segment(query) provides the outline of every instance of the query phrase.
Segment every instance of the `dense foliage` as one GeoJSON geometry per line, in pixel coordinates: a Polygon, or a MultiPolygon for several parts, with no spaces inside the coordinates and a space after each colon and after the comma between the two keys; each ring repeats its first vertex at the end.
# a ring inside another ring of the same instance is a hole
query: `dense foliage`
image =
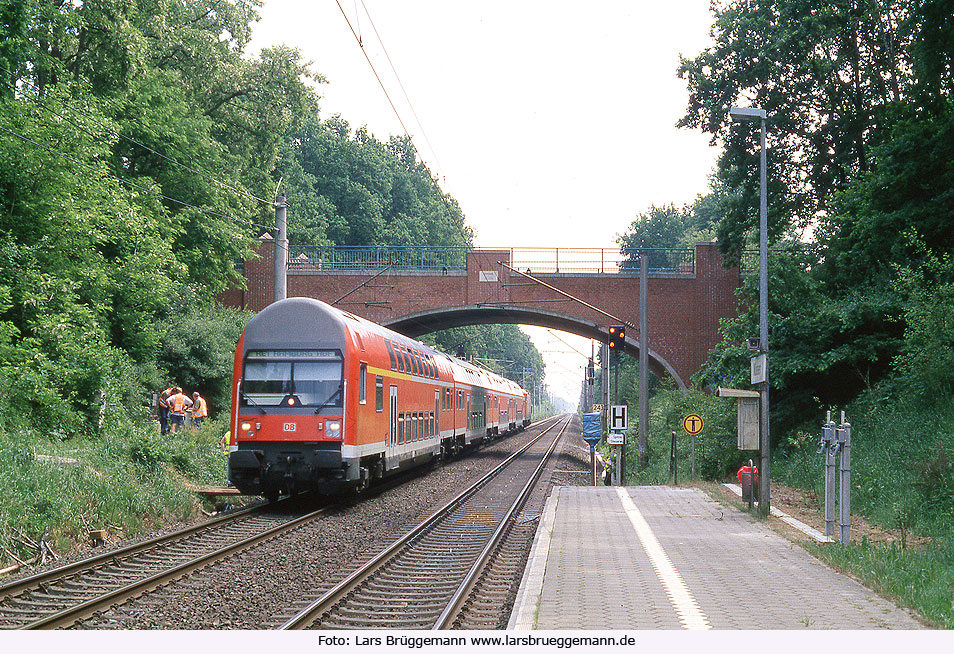
{"type": "MultiPolygon", "coordinates": [[[[758,219],[758,123],[729,124],[729,105],[752,105],[768,112],[770,259],[770,334],[774,415],[780,426],[792,426],[828,406],[844,404],[896,372],[908,375],[927,369],[938,373],[951,368],[952,326],[943,319],[954,307],[926,301],[954,281],[954,269],[946,257],[954,243],[954,105],[951,98],[954,24],[948,3],[937,0],[905,0],[817,3],[796,0],[714,3],[713,45],[693,59],[683,59],[678,72],[688,83],[691,97],[681,125],[703,129],[725,148],[712,180],[719,246],[731,261],[755,245],[758,219]]],[[[757,332],[757,280],[748,279],[741,298],[750,311],[725,327],[725,341],[714,353],[699,383],[729,385],[744,380],[748,356],[738,343],[757,332]]]]}
{"type": "Polygon", "coordinates": [[[289,234],[293,243],[320,245],[469,245],[472,235],[455,200],[439,191],[406,136],[379,143],[362,128],[354,132],[343,118],[319,119],[317,85],[324,82],[291,49],[278,47],[253,56],[246,52],[258,0],[95,0],[79,3],[62,0],[1,0],[0,5],[0,185],[0,401],[13,420],[64,436],[87,432],[104,421],[141,420],[148,394],[174,383],[206,393],[214,410],[226,406],[230,351],[246,317],[214,308],[214,294],[239,282],[233,262],[250,254],[249,243],[274,221],[271,198],[280,184],[289,201],[289,234]]]}

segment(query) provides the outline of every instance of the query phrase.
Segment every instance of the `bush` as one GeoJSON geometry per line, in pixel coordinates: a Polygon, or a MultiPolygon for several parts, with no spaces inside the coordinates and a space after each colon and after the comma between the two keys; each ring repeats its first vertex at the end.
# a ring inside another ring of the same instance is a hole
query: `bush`
{"type": "Polygon", "coordinates": [[[160,390],[173,381],[189,392],[198,391],[206,398],[211,412],[227,412],[231,404],[231,378],[236,345],[248,321],[253,316],[251,312],[202,305],[196,298],[184,296],[177,299],[170,316],[161,323],[162,342],[158,365],[168,373],[168,379],[153,388],[160,390]]]}
{"type": "Polygon", "coordinates": [[[660,390],[650,398],[650,423],[648,462],[647,471],[638,473],[638,415],[630,418],[630,427],[627,433],[626,460],[628,483],[665,483],[669,477],[672,432],[676,432],[678,473],[681,479],[687,479],[691,471],[691,439],[683,428],[683,419],[694,412],[703,418],[705,425],[703,431],[696,437],[695,456],[697,477],[708,480],[721,480],[735,472],[749,454],[736,450],[736,401],[715,397],[699,391],[660,390]]]}

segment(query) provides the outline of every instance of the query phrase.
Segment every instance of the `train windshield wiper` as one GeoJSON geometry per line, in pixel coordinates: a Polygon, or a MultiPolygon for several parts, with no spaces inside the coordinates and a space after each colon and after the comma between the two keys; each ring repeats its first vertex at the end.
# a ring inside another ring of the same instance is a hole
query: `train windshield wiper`
{"type": "Polygon", "coordinates": [[[317,406],[314,413],[317,414],[324,408],[330,405],[331,402],[340,394],[341,390],[341,386],[339,386],[328,398],[317,406]]]}
{"type": "Polygon", "coordinates": [[[246,403],[247,404],[256,408],[260,411],[263,416],[267,413],[263,407],[258,404],[245,393],[243,393],[242,396],[246,403]]]}

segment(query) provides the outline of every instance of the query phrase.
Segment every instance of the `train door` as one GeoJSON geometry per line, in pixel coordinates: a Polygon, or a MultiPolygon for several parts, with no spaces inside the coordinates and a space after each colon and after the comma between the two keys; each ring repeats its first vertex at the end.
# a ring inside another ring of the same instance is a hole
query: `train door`
{"type": "Polygon", "coordinates": [[[390,385],[390,402],[389,406],[390,416],[390,445],[393,446],[397,444],[398,423],[397,400],[397,385],[390,385]]]}
{"type": "Polygon", "coordinates": [[[487,428],[487,417],[489,412],[488,405],[490,401],[488,396],[485,396],[483,406],[483,414],[481,420],[481,425],[485,431],[490,431],[487,428]]]}
{"type": "Polygon", "coordinates": [[[433,417],[433,429],[434,433],[431,435],[440,438],[440,409],[441,391],[436,389],[435,388],[434,395],[435,402],[434,407],[435,407],[433,417]]]}

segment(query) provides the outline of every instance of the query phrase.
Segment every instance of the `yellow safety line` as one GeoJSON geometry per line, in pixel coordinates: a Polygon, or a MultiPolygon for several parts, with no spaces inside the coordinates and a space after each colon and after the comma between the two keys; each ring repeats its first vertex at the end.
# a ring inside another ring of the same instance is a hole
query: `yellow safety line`
{"type": "Polygon", "coordinates": [[[668,596],[684,628],[690,630],[708,630],[712,628],[708,620],[649,526],[635,505],[625,488],[617,486],[616,490],[624,509],[668,596]]]}

